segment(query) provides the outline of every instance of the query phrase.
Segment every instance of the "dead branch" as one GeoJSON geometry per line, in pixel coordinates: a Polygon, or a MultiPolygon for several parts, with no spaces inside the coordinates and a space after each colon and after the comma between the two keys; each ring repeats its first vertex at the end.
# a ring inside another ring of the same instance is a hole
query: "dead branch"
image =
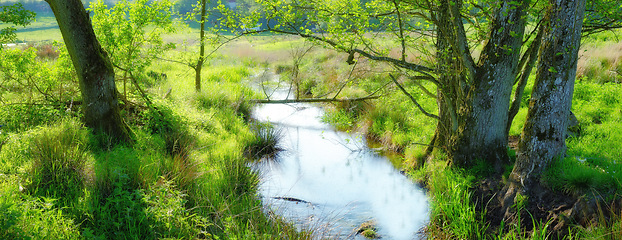
{"type": "Polygon", "coordinates": [[[381,96],[375,95],[377,96],[369,96],[357,98],[343,98],[339,99],[331,98],[317,98],[295,99],[284,99],[280,100],[260,99],[255,99],[247,100],[252,103],[269,104],[275,104],[298,103],[308,103],[331,102],[347,102],[362,101],[376,99],[380,97],[381,96]]]}

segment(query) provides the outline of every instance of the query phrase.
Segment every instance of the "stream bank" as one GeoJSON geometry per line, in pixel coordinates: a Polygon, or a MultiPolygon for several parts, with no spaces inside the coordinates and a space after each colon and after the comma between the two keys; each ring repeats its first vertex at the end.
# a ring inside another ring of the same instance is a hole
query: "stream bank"
{"type": "MultiPolygon", "coordinates": [[[[356,230],[362,223],[375,221],[377,234],[386,239],[417,239],[423,237],[420,230],[426,225],[429,218],[428,201],[424,191],[393,167],[387,158],[380,155],[368,147],[365,139],[361,134],[340,132],[320,120],[324,110],[320,107],[305,103],[292,104],[264,104],[257,107],[253,114],[254,119],[264,122],[270,122],[282,131],[281,146],[284,150],[273,161],[262,161],[253,167],[261,174],[260,193],[267,210],[295,223],[301,229],[309,229],[315,232],[318,237],[329,237],[341,239],[364,239],[356,230]]],[[[287,92],[276,92],[272,99],[287,99],[287,92]]]]}

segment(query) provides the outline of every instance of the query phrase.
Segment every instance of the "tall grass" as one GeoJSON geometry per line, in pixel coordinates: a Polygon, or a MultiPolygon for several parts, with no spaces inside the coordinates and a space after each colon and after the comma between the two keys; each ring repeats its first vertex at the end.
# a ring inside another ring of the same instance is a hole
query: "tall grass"
{"type": "Polygon", "coordinates": [[[77,199],[82,192],[86,181],[86,166],[88,159],[88,131],[79,123],[73,119],[66,119],[55,125],[40,128],[34,131],[34,135],[30,144],[30,156],[32,160],[32,164],[29,171],[29,178],[30,184],[28,188],[33,194],[58,199],[62,201],[66,201],[70,199],[77,199]]]}
{"type": "Polygon", "coordinates": [[[485,213],[476,211],[474,204],[471,201],[472,198],[470,190],[473,184],[474,178],[461,172],[456,169],[449,169],[444,161],[439,160],[427,163],[423,168],[411,173],[420,180],[426,182],[431,198],[431,222],[428,226],[426,233],[433,238],[450,239],[484,239],[488,227],[485,221],[485,213]]]}
{"type": "MultiPolygon", "coordinates": [[[[168,78],[155,81],[145,89],[152,97],[153,106],[127,110],[126,116],[136,137],[133,145],[104,146],[71,114],[62,114],[64,110],[45,111],[31,123],[26,120],[33,114],[21,114],[8,106],[1,106],[0,111],[16,114],[0,116],[9,131],[3,133],[0,166],[0,208],[7,218],[0,219],[0,238],[71,239],[79,238],[98,239],[159,239],[164,238],[187,239],[205,238],[234,239],[311,239],[311,233],[298,233],[295,227],[275,216],[264,214],[257,190],[259,178],[247,165],[257,154],[245,156],[245,149],[262,148],[261,139],[271,142],[273,148],[278,148],[276,134],[253,132],[248,122],[252,105],[245,100],[254,98],[255,92],[243,85],[245,77],[252,73],[248,67],[229,59],[222,59],[226,66],[217,64],[205,69],[203,93],[194,93],[193,79],[185,67],[165,62],[152,71],[167,73],[168,78]],[[167,99],[160,98],[167,89],[173,89],[167,99]],[[65,116],[62,121],[55,121],[60,116],[65,116]]],[[[28,113],[29,108],[18,108],[28,113]]]]}
{"type": "Polygon", "coordinates": [[[280,142],[283,136],[281,130],[269,124],[256,122],[251,124],[251,130],[254,136],[249,142],[245,150],[245,154],[249,157],[255,159],[275,159],[280,151],[284,149],[280,146],[280,142]]]}

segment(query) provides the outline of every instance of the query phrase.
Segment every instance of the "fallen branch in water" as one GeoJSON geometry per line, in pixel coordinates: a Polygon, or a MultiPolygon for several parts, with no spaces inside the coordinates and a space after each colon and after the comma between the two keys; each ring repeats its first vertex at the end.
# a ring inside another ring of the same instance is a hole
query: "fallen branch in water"
{"type": "Polygon", "coordinates": [[[340,99],[334,98],[317,98],[295,99],[272,100],[268,99],[252,99],[248,101],[254,103],[270,104],[274,104],[297,103],[304,103],[327,102],[346,102],[363,101],[367,100],[376,99],[380,97],[381,96],[367,96],[369,97],[353,98],[344,98],[340,99]]]}
{"type": "Polygon", "coordinates": [[[291,197],[273,197],[273,199],[289,201],[298,203],[302,203],[311,204],[310,202],[303,200],[291,197]]]}

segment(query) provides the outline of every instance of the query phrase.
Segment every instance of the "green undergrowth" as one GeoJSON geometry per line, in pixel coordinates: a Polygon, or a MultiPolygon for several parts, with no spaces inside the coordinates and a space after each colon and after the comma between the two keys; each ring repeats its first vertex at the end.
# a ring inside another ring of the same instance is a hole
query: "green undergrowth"
{"type": "Polygon", "coordinates": [[[484,219],[485,213],[480,213],[476,211],[472,201],[470,189],[473,186],[475,178],[458,170],[447,167],[445,160],[440,159],[428,163],[422,168],[410,173],[415,180],[425,183],[431,198],[431,213],[432,219],[426,231],[428,235],[443,239],[483,239],[487,228],[484,219]]]}
{"type": "MultiPolygon", "coordinates": [[[[541,222],[534,219],[526,210],[526,197],[512,206],[519,214],[516,222],[510,223],[501,222],[498,228],[492,228],[486,217],[487,209],[476,209],[476,205],[483,203],[474,203],[473,190],[481,172],[474,169],[465,170],[454,167],[447,166],[447,160],[442,156],[426,163],[422,168],[409,171],[409,176],[414,180],[422,183],[427,187],[430,201],[431,220],[424,232],[433,239],[496,239],[502,240],[517,239],[550,239],[550,222],[541,222]],[[525,226],[536,226],[529,231],[525,231],[525,226]]],[[[575,239],[572,234],[566,239],[575,239]]]]}
{"type": "Polygon", "coordinates": [[[13,105],[1,105],[0,110],[4,126],[0,135],[0,211],[4,214],[0,221],[0,239],[171,239],[309,239],[312,231],[297,232],[296,228],[278,218],[264,214],[257,190],[260,177],[248,167],[249,162],[255,160],[244,153],[253,146],[258,147],[258,133],[249,126],[249,117],[252,106],[245,100],[253,98],[256,93],[242,84],[250,72],[245,66],[213,66],[205,69],[202,93],[194,93],[193,78],[189,77],[185,68],[171,63],[163,63],[152,71],[167,73],[166,77],[146,88],[151,104],[138,101],[142,107],[124,109],[124,115],[134,134],[136,142],[131,145],[111,145],[108,137],[94,134],[80,123],[79,115],[62,108],[13,105]],[[172,89],[171,93],[163,99],[167,89],[172,89]]]}

